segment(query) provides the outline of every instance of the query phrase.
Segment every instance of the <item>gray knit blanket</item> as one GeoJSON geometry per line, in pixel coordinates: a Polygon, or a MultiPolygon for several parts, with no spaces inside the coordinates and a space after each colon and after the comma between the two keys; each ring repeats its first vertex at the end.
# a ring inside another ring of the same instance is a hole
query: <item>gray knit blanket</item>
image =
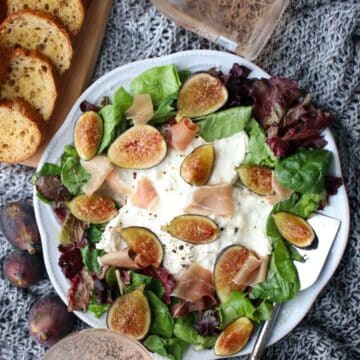
{"type": "MultiPolygon", "coordinates": [[[[299,359],[347,359],[351,360],[360,359],[360,277],[360,119],[359,115],[360,93],[360,0],[293,0],[268,44],[256,62],[269,73],[294,78],[313,94],[318,104],[335,114],[336,120],[332,128],[339,149],[345,182],[350,199],[352,224],[349,242],[343,258],[333,278],[322,292],[307,315],[295,329],[279,342],[267,349],[265,358],[278,360],[299,359]]],[[[160,15],[148,0],[117,0],[114,4],[93,80],[119,66],[136,60],[159,56],[183,50],[217,48],[207,41],[177,26],[160,15]]],[[[10,286],[0,270],[0,360],[40,359],[45,351],[30,338],[27,326],[29,308],[39,297],[52,291],[52,286],[47,277],[28,291],[10,286]]],[[[32,190],[30,179],[33,170],[22,166],[0,165],[0,205],[13,200],[24,199],[31,202],[32,190]]],[[[11,249],[4,238],[0,235],[0,264],[11,249]]],[[[78,328],[86,327],[79,320],[78,328]]]]}

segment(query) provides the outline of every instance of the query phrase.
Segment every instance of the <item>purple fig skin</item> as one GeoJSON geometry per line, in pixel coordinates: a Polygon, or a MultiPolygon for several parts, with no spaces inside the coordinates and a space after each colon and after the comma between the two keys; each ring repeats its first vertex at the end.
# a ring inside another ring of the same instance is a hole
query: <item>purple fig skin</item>
{"type": "Polygon", "coordinates": [[[38,300],[32,307],[29,314],[29,330],[30,334],[36,342],[43,346],[48,347],[52,346],[72,331],[75,322],[73,314],[67,311],[67,308],[58,296],[54,294],[50,294],[38,300]]]}
{"type": "Polygon", "coordinates": [[[15,201],[17,202],[12,202],[5,205],[0,208],[0,230],[8,241],[16,248],[20,250],[26,251],[30,254],[33,254],[40,249],[40,237],[36,223],[33,207],[28,203],[21,201],[15,201]]]}
{"type": "Polygon", "coordinates": [[[11,283],[13,285],[19,287],[28,288],[35,284],[41,280],[45,272],[43,261],[41,254],[37,253],[33,255],[29,255],[28,253],[16,251],[9,254],[4,263],[3,269],[5,275],[11,283]]]}

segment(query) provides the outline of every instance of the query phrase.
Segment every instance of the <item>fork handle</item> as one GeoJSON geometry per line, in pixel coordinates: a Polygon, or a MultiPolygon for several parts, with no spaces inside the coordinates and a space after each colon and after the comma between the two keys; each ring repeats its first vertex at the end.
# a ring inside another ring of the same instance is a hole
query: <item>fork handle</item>
{"type": "Polygon", "coordinates": [[[249,360],[261,360],[265,349],[265,347],[269,338],[277,318],[280,311],[281,305],[282,304],[278,303],[274,305],[271,319],[266,321],[261,325],[252,351],[250,355],[249,360]]]}

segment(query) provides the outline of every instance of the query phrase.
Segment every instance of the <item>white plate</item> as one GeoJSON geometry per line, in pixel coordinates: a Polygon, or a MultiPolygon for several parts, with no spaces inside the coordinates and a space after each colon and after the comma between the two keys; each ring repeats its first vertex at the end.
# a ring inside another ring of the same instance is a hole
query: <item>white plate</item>
{"type": "MultiPolygon", "coordinates": [[[[121,86],[128,88],[131,80],[140,73],[151,67],[168,64],[174,64],[180,69],[189,69],[193,72],[201,70],[206,70],[212,67],[217,67],[227,73],[234,62],[245,65],[252,70],[251,77],[270,77],[267,73],[252,63],[240,57],[228,53],[204,50],[197,50],[178,53],[153,59],[144,60],[122,66],[106,74],[90,86],[80,97],[73,107],[62,127],[53,138],[43,155],[39,165],[39,170],[45,162],[57,162],[63,151],[65,145],[73,142],[73,125],[81,113],[79,106],[84,99],[96,104],[104,96],[112,96],[117,89],[121,86]]],[[[311,287],[297,295],[294,299],[283,306],[275,328],[268,344],[273,344],[287,334],[298,324],[308,311],[322,289],[331,278],[342,257],[347,242],[349,229],[349,210],[348,201],[345,189],[341,187],[336,196],[331,197],[331,202],[323,213],[341,220],[341,226],[324,268],[316,283],[311,287]]],[[[57,237],[60,227],[50,207],[41,202],[34,193],[34,201],[35,213],[41,236],[45,263],[48,274],[58,294],[66,303],[66,295],[69,285],[58,265],[59,253],[57,249],[58,243],[57,237]]],[[[335,160],[333,164],[332,173],[341,177],[341,171],[338,153],[334,140],[329,130],[325,130],[325,137],[328,142],[327,148],[333,152],[335,160]]],[[[96,319],[92,314],[88,313],[75,312],[77,316],[89,325],[96,328],[106,327],[104,315],[101,319],[96,319]]],[[[212,350],[199,352],[189,349],[184,358],[190,360],[208,360],[217,358],[212,350]]],[[[246,354],[250,352],[253,344],[254,337],[240,354],[246,354]]]]}

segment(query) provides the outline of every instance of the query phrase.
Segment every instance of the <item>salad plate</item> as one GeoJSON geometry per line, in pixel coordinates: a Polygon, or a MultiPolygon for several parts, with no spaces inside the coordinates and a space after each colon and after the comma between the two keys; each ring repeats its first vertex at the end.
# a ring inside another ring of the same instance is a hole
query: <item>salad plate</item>
{"type": "MultiPolygon", "coordinates": [[[[106,74],[95,82],[80,96],[67,117],[65,122],[49,144],[40,161],[38,171],[42,168],[45,163],[57,163],[64,150],[64,146],[73,143],[73,133],[76,120],[81,116],[80,104],[85,100],[91,103],[99,103],[104,96],[112,97],[118,88],[122,86],[129,91],[131,81],[142,72],[153,67],[174,64],[178,70],[188,70],[193,73],[204,71],[215,68],[227,74],[235,62],[245,66],[251,70],[250,78],[267,78],[271,76],[254,64],[238,56],[222,52],[206,50],[192,50],[152,59],[144,60],[122,66],[106,74]]],[[[273,344],[291,331],[301,320],[309,310],[318,295],[334,273],[341,259],[347,243],[349,228],[349,206],[345,189],[342,185],[338,190],[337,194],[331,197],[329,203],[322,212],[326,215],[339,219],[342,223],[323,270],[314,285],[304,291],[299,292],[296,297],[284,304],[275,327],[267,345],[273,344]]],[[[41,236],[45,265],[52,284],[65,303],[69,284],[58,264],[60,254],[58,250],[58,234],[61,228],[51,207],[41,201],[34,193],[34,205],[36,218],[41,236]]],[[[330,130],[326,129],[323,134],[327,142],[325,149],[330,150],[334,156],[330,171],[332,175],[341,176],[341,169],[339,157],[335,142],[330,130]]],[[[95,328],[106,328],[106,317],[97,318],[89,312],[82,312],[76,311],[75,314],[88,325],[95,328]]],[[[196,351],[189,347],[185,354],[183,359],[205,360],[217,358],[212,350],[196,351]]],[[[253,347],[254,335],[241,351],[240,355],[248,354],[253,347]]]]}

